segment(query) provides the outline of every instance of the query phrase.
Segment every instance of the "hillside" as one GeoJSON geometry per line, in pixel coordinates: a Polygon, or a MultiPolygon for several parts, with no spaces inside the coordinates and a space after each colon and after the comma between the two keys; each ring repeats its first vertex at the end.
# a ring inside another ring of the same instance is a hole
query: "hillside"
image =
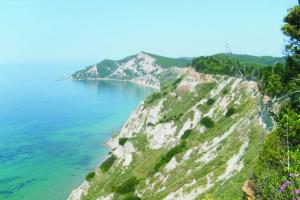
{"type": "Polygon", "coordinates": [[[259,101],[260,96],[256,83],[233,77],[198,73],[189,67],[181,71],[181,77],[161,90],[148,97],[130,117],[117,136],[113,137],[108,143],[111,150],[106,159],[96,171],[88,175],[85,182],[70,195],[69,200],[110,200],[149,199],[182,200],[201,199],[206,196],[215,199],[241,199],[243,195],[242,187],[246,180],[250,177],[266,133],[260,114],[259,101]]]}
{"type": "Polygon", "coordinates": [[[284,63],[284,59],[282,57],[260,56],[256,56],[236,54],[231,54],[221,53],[206,57],[202,56],[193,59],[191,58],[170,58],[144,52],[139,52],[141,53],[116,61],[106,59],[97,64],[89,66],[82,70],[75,72],[71,77],[76,80],[96,80],[100,79],[109,80],[124,80],[159,89],[163,85],[175,80],[182,71],[182,69],[190,65],[200,72],[216,74],[235,75],[238,67],[246,77],[253,78],[257,76],[260,70],[268,66],[273,66],[279,63],[284,63]]]}
{"type": "Polygon", "coordinates": [[[273,68],[279,65],[281,65],[285,62],[283,57],[260,56],[256,56],[237,54],[232,54],[220,53],[222,54],[217,54],[210,56],[201,56],[193,59],[190,65],[194,67],[198,72],[214,74],[218,74],[229,75],[234,76],[238,74],[243,76],[248,79],[253,79],[257,80],[260,76],[263,69],[265,69],[269,67],[273,68]]]}
{"type": "Polygon", "coordinates": [[[140,52],[139,54],[133,55],[117,61],[111,60],[104,60],[97,64],[89,66],[84,69],[74,73],[72,76],[74,79],[85,80],[103,79],[124,80],[131,81],[139,84],[148,86],[156,88],[160,88],[160,85],[172,80],[176,79],[176,78],[182,67],[186,67],[190,59],[186,58],[170,58],[147,53],[145,52],[140,52]]]}
{"type": "Polygon", "coordinates": [[[285,61],[284,57],[263,56],[257,56],[241,54],[222,53],[218,54],[213,55],[216,57],[225,58],[229,58],[234,59],[238,61],[243,64],[262,65],[260,66],[269,65],[274,65],[277,63],[284,63],[285,61]]]}

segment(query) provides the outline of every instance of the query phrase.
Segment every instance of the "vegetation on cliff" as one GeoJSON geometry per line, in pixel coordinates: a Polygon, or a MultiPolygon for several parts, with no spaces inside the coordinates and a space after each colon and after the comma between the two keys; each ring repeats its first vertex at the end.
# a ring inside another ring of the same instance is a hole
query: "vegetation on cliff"
{"type": "Polygon", "coordinates": [[[270,103],[272,109],[276,95],[281,96],[281,107],[277,114],[273,114],[277,124],[276,128],[267,138],[255,169],[253,178],[254,184],[254,190],[258,199],[272,199],[276,200],[291,199],[299,199],[300,195],[300,135],[300,98],[299,94],[300,84],[300,22],[300,6],[296,6],[290,10],[284,20],[285,24],[282,28],[284,34],[289,37],[289,43],[286,45],[287,59],[285,66],[281,66],[272,71],[269,69],[265,71],[264,79],[262,81],[265,85],[271,86],[270,90],[265,91],[274,98],[270,103]]]}

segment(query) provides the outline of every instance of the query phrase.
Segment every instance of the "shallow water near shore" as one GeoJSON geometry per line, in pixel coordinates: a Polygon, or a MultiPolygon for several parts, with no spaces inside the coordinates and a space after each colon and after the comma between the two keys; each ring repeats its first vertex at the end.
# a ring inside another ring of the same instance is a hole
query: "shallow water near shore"
{"type": "Polygon", "coordinates": [[[152,89],[125,82],[101,81],[75,81],[67,79],[58,79],[70,74],[81,67],[70,64],[53,64],[0,65],[1,72],[0,87],[0,199],[13,200],[27,199],[32,200],[57,200],[66,199],[71,190],[80,185],[88,171],[94,170],[109,151],[104,145],[109,138],[121,128],[131,113],[145,97],[151,93],[152,89]]]}

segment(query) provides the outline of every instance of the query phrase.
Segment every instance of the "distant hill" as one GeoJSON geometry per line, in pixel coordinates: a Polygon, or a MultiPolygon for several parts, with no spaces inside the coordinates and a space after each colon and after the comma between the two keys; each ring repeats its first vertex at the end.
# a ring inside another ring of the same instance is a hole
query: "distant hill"
{"type": "Polygon", "coordinates": [[[264,68],[268,66],[274,66],[278,63],[284,63],[285,61],[283,57],[259,56],[244,55],[236,54],[232,54],[220,53],[222,54],[217,54],[210,56],[202,56],[192,59],[191,66],[195,68],[199,72],[215,74],[228,75],[234,76],[238,73],[242,73],[245,77],[250,78],[255,78],[258,76],[260,69],[264,68]]]}
{"type": "Polygon", "coordinates": [[[255,77],[258,73],[260,69],[270,65],[273,66],[277,63],[284,63],[284,57],[258,56],[222,53],[209,56],[202,56],[195,58],[184,57],[180,58],[173,58],[161,56],[145,52],[141,52],[138,54],[129,56],[120,60],[112,60],[106,59],[97,64],[91,65],[83,69],[72,74],[72,78],[78,80],[91,80],[100,79],[123,80],[134,82],[139,84],[156,88],[160,88],[160,86],[168,82],[173,81],[179,76],[185,67],[190,66],[194,67],[199,72],[215,74],[222,74],[234,76],[239,68],[244,75],[248,77],[255,77]]]}
{"type": "Polygon", "coordinates": [[[264,56],[256,56],[241,54],[219,53],[221,54],[216,54],[213,56],[218,57],[222,57],[231,58],[237,60],[242,63],[247,64],[262,65],[274,65],[277,63],[281,63],[285,62],[285,61],[284,57],[280,57],[264,56]]]}
{"type": "Polygon", "coordinates": [[[94,65],[89,66],[82,70],[76,72],[71,76],[75,79],[83,80],[98,79],[106,79],[123,80],[127,80],[152,87],[159,88],[161,83],[170,79],[174,79],[178,74],[179,69],[185,67],[192,60],[188,58],[172,58],[160,56],[144,52],[139,52],[141,53],[131,56],[129,56],[123,59],[115,61],[116,60],[104,60],[94,65]]]}

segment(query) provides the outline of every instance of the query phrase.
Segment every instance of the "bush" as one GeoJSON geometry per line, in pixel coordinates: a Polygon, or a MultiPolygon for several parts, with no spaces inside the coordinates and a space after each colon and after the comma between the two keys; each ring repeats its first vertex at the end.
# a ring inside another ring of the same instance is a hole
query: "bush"
{"type": "Polygon", "coordinates": [[[272,132],[267,138],[263,146],[263,149],[260,155],[256,165],[254,169],[254,191],[256,196],[260,199],[269,199],[270,195],[274,200],[285,199],[292,199],[292,197],[287,197],[285,193],[281,193],[278,191],[283,181],[285,180],[288,173],[286,172],[282,163],[284,159],[284,154],[285,150],[284,143],[280,140],[282,139],[272,132]]]}
{"type": "Polygon", "coordinates": [[[163,96],[164,96],[164,92],[160,91],[162,92],[156,92],[149,96],[148,96],[144,102],[144,105],[148,106],[147,105],[151,104],[163,96]]]}
{"type": "Polygon", "coordinates": [[[91,172],[87,174],[85,178],[87,181],[91,181],[95,176],[95,172],[91,172]]]}
{"type": "Polygon", "coordinates": [[[188,138],[192,132],[191,128],[190,130],[189,128],[188,131],[187,129],[181,137],[182,140],[184,140],[188,138]]]}
{"type": "Polygon", "coordinates": [[[225,117],[229,117],[235,113],[236,111],[234,107],[230,107],[229,109],[228,107],[227,113],[226,111],[225,117]]]}
{"type": "Polygon", "coordinates": [[[151,123],[153,122],[149,122],[148,121],[147,126],[154,126],[156,124],[151,123]]]}
{"type": "Polygon", "coordinates": [[[111,167],[116,159],[117,159],[115,155],[112,155],[104,161],[100,166],[101,171],[103,172],[107,172],[111,167]]]}
{"type": "Polygon", "coordinates": [[[169,150],[166,154],[161,157],[159,161],[155,164],[153,171],[153,173],[157,172],[160,168],[162,166],[167,163],[171,160],[173,156],[182,152],[186,149],[186,141],[182,141],[179,145],[177,145],[169,150]]]}
{"type": "Polygon", "coordinates": [[[201,119],[200,123],[206,127],[207,128],[212,128],[214,126],[214,122],[208,117],[205,117],[201,119]]]}
{"type": "Polygon", "coordinates": [[[112,189],[116,192],[120,194],[124,194],[134,192],[137,184],[139,183],[139,181],[136,177],[132,177],[126,180],[121,184],[112,189]]]}
{"type": "Polygon", "coordinates": [[[172,84],[172,87],[175,89],[180,82],[181,82],[183,78],[181,77],[177,78],[172,84]]]}
{"type": "Polygon", "coordinates": [[[225,88],[222,93],[222,94],[226,95],[229,91],[229,89],[227,88],[225,88]]]}
{"type": "Polygon", "coordinates": [[[210,106],[211,105],[215,102],[215,99],[212,98],[208,99],[209,100],[205,103],[210,106]]]}
{"type": "Polygon", "coordinates": [[[128,138],[119,138],[119,145],[123,145],[122,146],[127,142],[128,138]]]}

